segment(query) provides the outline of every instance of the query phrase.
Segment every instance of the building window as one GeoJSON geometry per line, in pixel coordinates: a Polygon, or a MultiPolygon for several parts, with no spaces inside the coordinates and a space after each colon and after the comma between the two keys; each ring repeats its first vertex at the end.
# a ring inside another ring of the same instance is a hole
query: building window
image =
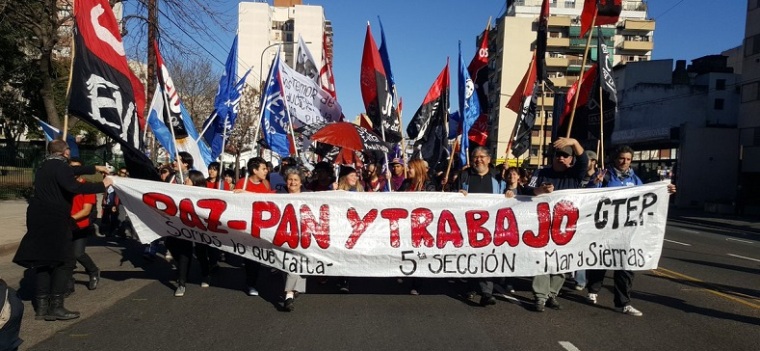
{"type": "Polygon", "coordinates": [[[716,81],[716,85],[715,89],[721,91],[722,91],[726,89],[726,80],[724,79],[717,79],[716,81]]]}
{"type": "Polygon", "coordinates": [[[760,33],[750,37],[745,38],[744,43],[744,56],[746,57],[754,55],[760,53],[760,33]]]}
{"type": "Polygon", "coordinates": [[[723,110],[724,104],[724,99],[721,99],[719,98],[714,100],[714,109],[717,110],[723,110]]]}
{"type": "Polygon", "coordinates": [[[752,82],[754,83],[744,84],[741,89],[741,103],[745,103],[757,100],[760,98],[760,82],[752,82]]]}

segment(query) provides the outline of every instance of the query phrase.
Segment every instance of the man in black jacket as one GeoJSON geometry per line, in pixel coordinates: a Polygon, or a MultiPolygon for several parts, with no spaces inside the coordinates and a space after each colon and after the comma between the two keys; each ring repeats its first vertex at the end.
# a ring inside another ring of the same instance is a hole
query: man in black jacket
{"type": "Polygon", "coordinates": [[[78,183],[76,176],[84,174],[93,174],[97,171],[102,173],[107,172],[106,166],[82,166],[72,168],[69,164],[70,151],[65,141],[55,140],[48,144],[49,156],[44,160],[35,174],[34,193],[27,209],[27,231],[20,244],[13,261],[22,266],[34,270],[36,285],[35,297],[36,311],[35,319],[44,319],[49,321],[79,318],[79,313],[68,311],[64,306],[64,295],[74,267],[74,252],[72,242],[72,229],[75,225],[70,214],[74,194],[85,194],[103,193],[106,187],[113,183],[107,176],[102,183],[78,183]]]}

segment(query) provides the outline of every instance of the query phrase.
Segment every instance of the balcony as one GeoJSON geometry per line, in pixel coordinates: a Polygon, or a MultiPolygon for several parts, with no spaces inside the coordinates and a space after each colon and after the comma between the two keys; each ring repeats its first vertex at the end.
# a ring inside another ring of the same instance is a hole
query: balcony
{"type": "Polygon", "coordinates": [[[644,20],[626,19],[620,27],[624,30],[629,31],[644,31],[649,32],[655,30],[655,21],[651,20],[644,20]]]}
{"type": "Polygon", "coordinates": [[[567,82],[567,78],[565,77],[551,77],[549,78],[555,87],[566,87],[570,86],[567,82]]]}
{"type": "MultiPolygon", "coordinates": [[[[610,38],[616,34],[616,28],[602,27],[601,29],[602,35],[606,38],[610,38]]],[[[573,25],[568,30],[568,35],[575,38],[580,37],[580,25],[573,25]]],[[[593,30],[588,31],[592,33],[592,37],[597,37],[597,30],[593,28],[593,30]]]]}
{"type": "Polygon", "coordinates": [[[614,47],[621,50],[636,51],[653,51],[653,42],[649,41],[632,41],[626,40],[619,43],[614,47]]]}
{"type": "Polygon", "coordinates": [[[568,47],[570,44],[570,39],[568,38],[553,38],[549,37],[551,38],[547,38],[547,46],[550,47],[568,47]]]}
{"type": "Polygon", "coordinates": [[[562,16],[550,16],[548,19],[548,25],[551,27],[569,27],[571,24],[571,19],[570,17],[562,16]]]}
{"type": "Polygon", "coordinates": [[[569,59],[568,58],[564,58],[556,57],[558,58],[552,57],[547,57],[546,60],[546,65],[549,67],[567,67],[569,63],[569,59]]]}

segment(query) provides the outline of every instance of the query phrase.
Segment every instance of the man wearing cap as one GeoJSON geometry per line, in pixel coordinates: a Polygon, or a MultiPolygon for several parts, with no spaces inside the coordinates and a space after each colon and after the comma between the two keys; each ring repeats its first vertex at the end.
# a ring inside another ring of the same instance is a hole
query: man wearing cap
{"type": "Polygon", "coordinates": [[[389,162],[389,166],[391,169],[391,185],[393,191],[398,191],[402,184],[405,179],[405,168],[402,159],[398,158],[394,158],[393,160],[389,162]]]}
{"type": "Polygon", "coordinates": [[[586,150],[585,153],[589,160],[587,170],[584,177],[581,182],[581,187],[589,187],[593,186],[592,180],[596,174],[598,170],[598,163],[597,156],[596,152],[590,150],[586,150]]]}
{"type": "MultiPolygon", "coordinates": [[[[589,162],[588,157],[583,148],[577,140],[572,138],[560,138],[552,144],[550,149],[551,165],[543,168],[534,173],[529,185],[535,195],[550,193],[555,190],[559,190],[580,188],[581,182],[587,171],[589,162]]],[[[535,298],[534,309],[539,312],[545,311],[545,306],[557,309],[561,309],[557,296],[565,281],[564,273],[534,276],[532,286],[535,298]]]]}

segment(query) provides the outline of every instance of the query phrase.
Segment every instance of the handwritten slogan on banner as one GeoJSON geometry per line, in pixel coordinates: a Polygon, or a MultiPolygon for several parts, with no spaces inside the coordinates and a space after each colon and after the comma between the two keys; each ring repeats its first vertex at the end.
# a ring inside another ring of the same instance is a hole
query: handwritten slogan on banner
{"type": "Polygon", "coordinates": [[[283,92],[288,110],[290,116],[295,117],[294,126],[296,128],[302,125],[312,125],[320,123],[339,121],[342,113],[342,108],[335,98],[321,88],[315,80],[299,73],[292,69],[286,64],[281,64],[283,92]]]}
{"type": "Polygon", "coordinates": [[[540,196],[508,199],[500,195],[445,193],[361,193],[337,191],[294,194],[272,194],[234,193],[211,189],[122,178],[115,178],[114,184],[141,241],[147,243],[162,237],[175,237],[206,244],[287,272],[309,275],[382,277],[406,276],[439,277],[529,276],[587,269],[613,269],[644,270],[656,268],[661,254],[668,208],[667,181],[637,187],[562,191],[540,196]]]}

